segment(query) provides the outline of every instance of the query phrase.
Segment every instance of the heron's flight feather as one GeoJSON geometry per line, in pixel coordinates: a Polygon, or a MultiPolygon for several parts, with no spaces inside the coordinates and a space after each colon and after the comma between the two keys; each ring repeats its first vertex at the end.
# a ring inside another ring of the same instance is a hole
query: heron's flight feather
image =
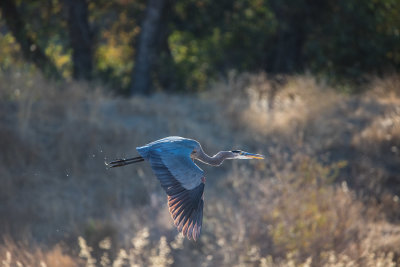
{"type": "Polygon", "coordinates": [[[182,139],[170,139],[163,142],[154,142],[153,145],[147,145],[137,149],[140,155],[148,160],[154,172],[168,196],[168,200],[169,210],[176,226],[178,230],[190,239],[197,240],[201,232],[203,208],[203,201],[204,183],[202,183],[203,171],[190,159],[190,154],[196,144],[186,139],[186,142],[182,142],[182,139]]]}
{"type": "Polygon", "coordinates": [[[190,239],[198,240],[201,232],[204,202],[203,195],[205,184],[204,172],[192,161],[195,159],[207,164],[215,166],[219,166],[226,159],[247,159],[249,158],[262,159],[266,157],[258,154],[253,154],[239,150],[227,151],[221,151],[211,157],[202,150],[200,145],[197,141],[176,136],[172,136],[158,140],[143,146],[136,148],[141,157],[117,160],[106,164],[111,168],[123,166],[145,160],[149,161],[152,169],[160,182],[161,185],[167,194],[169,210],[176,226],[178,230],[190,239]]]}

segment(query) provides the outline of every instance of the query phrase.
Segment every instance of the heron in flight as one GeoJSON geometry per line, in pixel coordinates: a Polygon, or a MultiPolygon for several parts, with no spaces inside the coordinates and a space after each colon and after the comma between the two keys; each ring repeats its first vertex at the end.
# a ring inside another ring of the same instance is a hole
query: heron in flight
{"type": "Polygon", "coordinates": [[[201,232],[204,200],[203,199],[203,193],[206,181],[203,170],[198,167],[193,161],[196,160],[214,166],[220,166],[225,159],[264,159],[263,155],[250,153],[239,150],[225,151],[221,151],[212,157],[207,155],[202,149],[200,143],[195,140],[174,136],[164,138],[136,148],[140,156],[126,159],[119,159],[106,164],[111,168],[118,167],[147,160],[150,164],[153,171],[160,182],[167,195],[169,211],[179,232],[180,232],[189,239],[193,238],[196,241],[199,237],[201,232]]]}

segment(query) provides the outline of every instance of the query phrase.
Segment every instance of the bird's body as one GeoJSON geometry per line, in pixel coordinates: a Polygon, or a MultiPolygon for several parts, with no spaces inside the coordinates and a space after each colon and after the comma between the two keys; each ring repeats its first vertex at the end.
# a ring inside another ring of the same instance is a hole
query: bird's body
{"type": "Polygon", "coordinates": [[[205,181],[204,172],[194,163],[194,159],[214,166],[218,166],[226,159],[233,159],[237,158],[242,159],[252,158],[263,159],[262,155],[247,153],[239,150],[229,151],[222,151],[211,157],[204,153],[199,143],[195,140],[174,136],[161,139],[140,147],[136,148],[141,157],[117,160],[109,163],[109,167],[117,167],[145,160],[149,162],[161,185],[167,194],[169,210],[176,226],[178,230],[190,239],[197,240],[201,231],[204,201],[203,196],[205,181]]]}

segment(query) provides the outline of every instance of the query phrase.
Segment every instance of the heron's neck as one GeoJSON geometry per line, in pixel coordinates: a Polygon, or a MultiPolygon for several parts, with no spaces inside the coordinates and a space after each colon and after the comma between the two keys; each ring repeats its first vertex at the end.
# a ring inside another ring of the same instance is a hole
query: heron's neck
{"type": "Polygon", "coordinates": [[[198,154],[198,155],[197,159],[204,163],[215,166],[217,166],[221,165],[224,160],[227,159],[234,157],[231,151],[221,151],[219,152],[215,155],[211,157],[208,155],[202,150],[200,150],[198,154]]]}

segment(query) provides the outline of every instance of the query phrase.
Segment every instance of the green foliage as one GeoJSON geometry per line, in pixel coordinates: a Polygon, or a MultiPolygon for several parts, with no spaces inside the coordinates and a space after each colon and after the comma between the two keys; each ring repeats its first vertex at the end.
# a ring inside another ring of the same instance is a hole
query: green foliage
{"type": "Polygon", "coordinates": [[[327,9],[323,11],[320,23],[313,25],[314,29],[305,47],[311,69],[316,70],[321,69],[333,78],[338,75],[353,78],[362,78],[363,74],[367,72],[382,72],[390,68],[394,68],[398,69],[400,65],[400,51],[399,47],[400,41],[400,34],[399,36],[400,25],[399,14],[400,6],[398,1],[378,1],[372,0],[370,1],[335,1],[329,4],[327,9]]]}
{"type": "Polygon", "coordinates": [[[130,84],[131,71],[134,65],[135,41],[140,31],[139,22],[138,18],[144,9],[144,5],[139,1],[128,0],[116,2],[110,1],[103,1],[93,2],[89,4],[90,20],[93,26],[96,30],[96,38],[97,42],[94,53],[95,67],[96,77],[104,83],[121,92],[127,89],[130,84]]]}
{"type": "MultiPolygon", "coordinates": [[[[210,0],[182,0],[184,1],[168,2],[162,24],[165,28],[157,41],[164,47],[160,48],[156,70],[153,76],[154,83],[162,90],[169,86],[164,82],[171,83],[174,90],[193,91],[205,89],[210,81],[227,74],[232,69],[240,71],[264,71],[272,73],[292,73],[308,71],[327,77],[330,81],[351,80],[356,83],[364,81],[367,74],[380,74],[400,68],[400,2],[396,0],[365,0],[333,1],[297,0],[293,1],[259,0],[214,1],[210,0]]],[[[131,82],[131,73],[134,65],[136,42],[141,30],[140,26],[146,5],[144,0],[125,0],[123,1],[98,1],[89,3],[89,19],[93,33],[95,79],[100,80],[120,91],[127,90],[131,82]]],[[[52,0],[43,5],[42,1],[16,1],[19,13],[26,19],[26,28],[29,34],[55,64],[64,77],[70,78],[72,74],[71,52],[66,19],[67,13],[63,0],[52,0]]],[[[12,39],[3,21],[0,26],[2,30],[0,42],[0,64],[3,69],[13,64],[20,64],[21,60],[16,43],[12,39]]]]}
{"type": "Polygon", "coordinates": [[[185,86],[188,90],[203,89],[208,85],[210,79],[214,79],[220,76],[224,76],[227,71],[233,68],[243,71],[263,69],[264,47],[269,35],[275,31],[277,23],[272,12],[266,5],[266,1],[258,0],[252,1],[183,1],[175,6],[176,17],[175,22],[171,27],[175,29],[170,36],[169,43],[173,57],[182,78],[186,81],[185,86]],[[189,24],[187,20],[191,21],[193,25],[189,24]]]}
{"type": "Polygon", "coordinates": [[[0,61],[0,65],[2,69],[7,69],[14,65],[20,65],[24,62],[19,58],[18,57],[19,47],[15,39],[11,33],[0,33],[0,47],[3,49],[0,49],[0,57],[2,60],[0,61]]]}
{"type": "Polygon", "coordinates": [[[309,70],[327,77],[332,81],[344,79],[351,79],[356,82],[363,81],[366,73],[380,73],[400,67],[400,37],[399,2],[394,0],[384,1],[313,1],[274,1],[248,0],[244,1],[183,1],[176,4],[174,12],[176,16],[170,26],[172,30],[169,41],[172,52],[180,73],[180,77],[186,81],[185,85],[188,90],[195,88],[203,88],[209,80],[225,74],[230,69],[244,71],[265,70],[269,72],[295,72],[309,70]]]}

